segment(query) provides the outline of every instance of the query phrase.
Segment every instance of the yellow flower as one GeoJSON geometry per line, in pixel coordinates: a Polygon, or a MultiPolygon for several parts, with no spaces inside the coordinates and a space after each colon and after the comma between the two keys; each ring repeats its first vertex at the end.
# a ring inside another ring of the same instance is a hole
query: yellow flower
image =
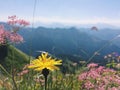
{"type": "Polygon", "coordinates": [[[37,71],[40,71],[46,68],[47,69],[51,70],[51,71],[55,70],[59,70],[60,69],[56,66],[54,65],[61,65],[62,64],[62,60],[57,60],[56,62],[56,59],[51,58],[53,57],[48,56],[48,53],[42,53],[41,56],[38,57],[38,59],[32,60],[30,66],[27,67],[30,68],[31,68],[37,71]]]}

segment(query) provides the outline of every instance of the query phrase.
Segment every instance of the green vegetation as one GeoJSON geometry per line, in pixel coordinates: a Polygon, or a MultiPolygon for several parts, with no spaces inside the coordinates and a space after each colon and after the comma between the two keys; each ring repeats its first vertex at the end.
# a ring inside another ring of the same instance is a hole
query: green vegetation
{"type": "Polygon", "coordinates": [[[11,45],[3,45],[1,46],[0,47],[0,63],[6,68],[4,69],[10,70],[11,66],[12,65],[14,66],[12,67],[19,69],[29,62],[29,56],[22,52],[18,49],[14,47],[11,45]]]}
{"type": "MultiPolygon", "coordinates": [[[[97,64],[92,63],[87,65],[88,66],[83,66],[86,62],[80,60],[76,62],[76,61],[73,62],[66,58],[64,58],[62,66],[60,66],[61,70],[59,71],[50,71],[47,80],[47,85],[46,90],[115,90],[113,89],[117,90],[120,89],[120,73],[119,69],[112,69],[102,66],[100,66],[97,64]],[[112,80],[112,82],[109,81],[112,80]]],[[[7,73],[0,73],[0,90],[44,90],[45,84],[45,80],[42,71],[34,71],[30,69],[28,69],[29,60],[29,56],[28,56],[19,50],[14,47],[10,45],[11,46],[2,46],[2,48],[0,48],[2,50],[0,53],[2,52],[2,54],[1,59],[0,59],[3,66],[8,70],[13,68],[14,69],[12,73],[8,77],[7,73]],[[14,67],[14,68],[10,66],[13,65],[14,67]],[[4,51],[3,53],[2,51],[4,51]]],[[[110,56],[110,54],[109,54],[106,59],[108,59],[113,57],[115,56],[110,56]]],[[[115,59],[119,58],[118,57],[114,58],[115,59]]],[[[3,70],[1,67],[1,71],[3,70]]]]}

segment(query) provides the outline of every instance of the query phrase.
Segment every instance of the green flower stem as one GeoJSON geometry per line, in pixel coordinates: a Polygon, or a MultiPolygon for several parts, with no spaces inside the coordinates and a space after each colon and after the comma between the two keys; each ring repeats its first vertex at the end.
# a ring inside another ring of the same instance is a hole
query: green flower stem
{"type": "Polygon", "coordinates": [[[18,89],[15,79],[14,70],[12,68],[12,79],[15,89],[15,90],[19,90],[18,89]]]}
{"type": "Polygon", "coordinates": [[[46,68],[42,70],[42,74],[44,75],[45,81],[45,90],[47,90],[47,77],[49,73],[49,70],[46,68]]]}
{"type": "Polygon", "coordinates": [[[47,77],[45,77],[45,90],[47,90],[47,77]]]}
{"type": "MultiPolygon", "coordinates": [[[[18,90],[18,88],[15,80],[15,76],[14,72],[15,74],[14,69],[14,60],[15,58],[14,53],[15,55],[14,49],[12,53],[13,55],[12,59],[11,63],[12,61],[11,66],[12,78],[13,83],[15,90],[18,90]]],[[[15,46],[14,42],[13,45],[14,46],[15,46]]]]}

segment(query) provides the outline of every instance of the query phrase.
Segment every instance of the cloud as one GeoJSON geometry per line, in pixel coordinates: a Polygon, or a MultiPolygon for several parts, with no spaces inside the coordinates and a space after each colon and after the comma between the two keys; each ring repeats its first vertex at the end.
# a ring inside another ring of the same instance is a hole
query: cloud
{"type": "MultiPolygon", "coordinates": [[[[34,22],[40,22],[46,24],[44,23],[48,24],[55,23],[60,23],[68,25],[70,24],[71,25],[86,24],[92,24],[103,23],[112,25],[116,26],[120,26],[120,19],[112,19],[104,17],[96,17],[89,19],[81,19],[67,18],[53,17],[35,17],[34,20],[34,22]]],[[[32,23],[32,19],[30,18],[29,19],[32,23]]]]}
{"type": "Polygon", "coordinates": [[[1,22],[6,22],[7,21],[7,17],[4,16],[0,16],[0,22],[3,21],[1,22]]]}
{"type": "MultiPolygon", "coordinates": [[[[56,16],[52,17],[48,17],[38,16],[40,17],[35,17],[33,21],[33,18],[31,17],[24,17],[24,19],[30,21],[32,24],[33,22],[34,21],[34,23],[40,23],[47,24],[58,23],[66,25],[73,25],[88,24],[99,24],[100,23],[112,25],[119,27],[120,27],[120,17],[119,19],[115,19],[103,17],[94,17],[89,19],[85,19],[77,18],[79,19],[71,18],[60,17],[56,16]]],[[[5,16],[4,17],[0,17],[0,21],[6,21],[7,19],[5,16]]]]}

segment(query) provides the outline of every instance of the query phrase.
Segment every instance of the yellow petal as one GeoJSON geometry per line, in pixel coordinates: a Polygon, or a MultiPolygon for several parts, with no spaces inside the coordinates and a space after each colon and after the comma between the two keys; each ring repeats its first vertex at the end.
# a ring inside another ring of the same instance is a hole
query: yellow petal
{"type": "Polygon", "coordinates": [[[59,70],[59,68],[54,65],[61,65],[62,64],[62,60],[58,60],[51,58],[53,57],[48,56],[48,53],[42,53],[41,56],[37,57],[39,58],[32,61],[31,60],[31,65],[27,68],[31,68],[35,70],[40,71],[45,68],[46,68],[52,71],[55,70],[59,70]]]}
{"type": "Polygon", "coordinates": [[[44,69],[44,67],[40,67],[33,70],[37,71],[40,71],[44,69]]]}

